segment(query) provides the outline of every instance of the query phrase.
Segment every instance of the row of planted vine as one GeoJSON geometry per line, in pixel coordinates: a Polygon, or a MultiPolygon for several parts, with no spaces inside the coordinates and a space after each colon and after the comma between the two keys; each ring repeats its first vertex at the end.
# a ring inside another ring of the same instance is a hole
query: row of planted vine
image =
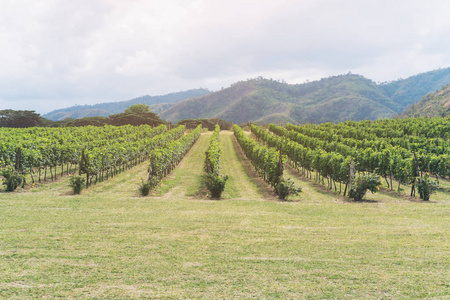
{"type": "Polygon", "coordinates": [[[333,183],[336,188],[336,182],[340,183],[340,193],[342,188],[342,182],[345,186],[344,195],[346,192],[349,179],[350,157],[345,157],[337,153],[331,152],[327,152],[321,149],[310,148],[310,143],[301,144],[291,139],[287,135],[283,136],[282,133],[287,133],[283,127],[272,124],[268,125],[271,130],[275,131],[280,135],[276,135],[252,123],[251,128],[252,133],[256,138],[265,143],[270,147],[281,149],[284,154],[289,158],[289,162],[305,176],[312,177],[313,171],[317,171],[317,176],[314,178],[318,181],[326,178],[328,186],[332,189],[333,183]]]}
{"type": "Polygon", "coordinates": [[[13,190],[20,184],[24,185],[26,176],[31,178],[32,182],[56,178],[56,174],[60,175],[72,173],[77,173],[86,177],[74,176],[72,186],[79,188],[86,182],[86,187],[93,183],[115,176],[116,174],[152,157],[156,157],[154,168],[159,177],[161,172],[165,172],[177,162],[198,137],[201,131],[201,126],[185,136],[184,124],[169,131],[164,124],[154,128],[147,125],[137,126],[117,126],[66,128],[38,128],[16,129],[3,128],[0,132],[0,155],[1,159],[0,166],[3,170],[4,181],[11,182],[19,182],[12,189],[7,184],[7,190],[13,190]]]}
{"type": "Polygon", "coordinates": [[[210,193],[212,198],[220,198],[223,191],[224,191],[226,182],[228,179],[228,175],[222,176],[220,173],[221,166],[220,165],[220,158],[222,153],[219,142],[220,134],[220,126],[216,124],[213,132],[211,138],[208,148],[205,154],[205,172],[206,170],[205,182],[206,186],[210,193]]]}
{"type": "Polygon", "coordinates": [[[106,174],[107,179],[110,173],[112,176],[135,165],[140,162],[147,160],[151,152],[162,147],[168,143],[183,136],[185,129],[182,125],[168,131],[166,130],[156,136],[152,134],[144,138],[142,137],[136,140],[128,139],[128,142],[121,142],[110,144],[106,144],[102,147],[95,147],[86,152],[82,161],[81,168],[81,173],[86,174],[86,176],[92,178],[87,182],[90,184],[93,178],[103,180],[106,174]]]}
{"type": "MultiPolygon", "coordinates": [[[[247,136],[241,127],[234,125],[233,128],[234,134],[239,144],[246,156],[250,161],[261,178],[273,187],[275,192],[281,199],[285,199],[290,194],[296,194],[301,191],[301,188],[294,187],[293,182],[289,179],[284,179],[283,176],[284,166],[287,159],[286,155],[282,155],[283,148],[281,144],[270,143],[269,147],[263,145],[254,139],[247,136]]],[[[257,126],[252,124],[252,131],[257,126]]]]}
{"type": "Polygon", "coordinates": [[[396,160],[410,158],[415,154],[420,177],[425,173],[430,173],[440,177],[446,177],[450,176],[450,142],[444,138],[428,138],[424,136],[408,136],[391,138],[389,137],[379,137],[370,133],[363,127],[364,123],[357,129],[352,126],[350,131],[341,125],[336,129],[330,126],[296,126],[289,124],[286,125],[286,129],[292,132],[288,134],[302,140],[309,139],[312,147],[319,147],[328,151],[334,151],[355,157],[360,156],[358,160],[363,168],[373,171],[377,168],[381,168],[386,167],[382,175],[385,176],[390,176],[389,166],[395,168],[396,160]],[[384,157],[391,158],[391,161],[385,161],[381,166],[377,158],[381,152],[384,157]],[[351,136],[359,136],[356,138],[351,136]]]}
{"type": "Polygon", "coordinates": [[[164,177],[172,171],[198,139],[202,131],[202,126],[200,125],[185,135],[184,132],[184,125],[181,126],[183,130],[179,136],[165,141],[158,147],[156,147],[150,151],[149,156],[150,161],[149,166],[149,174],[147,180],[141,182],[140,190],[142,195],[147,195],[152,188],[159,184],[164,177]]]}
{"type": "Polygon", "coordinates": [[[208,149],[205,155],[205,172],[210,173],[218,175],[220,174],[220,161],[221,151],[219,143],[220,131],[220,126],[216,125],[211,137],[210,143],[209,144],[208,149]]]}
{"type": "Polygon", "coordinates": [[[153,138],[167,131],[167,127],[163,125],[153,128],[147,125],[137,127],[124,126],[117,127],[113,126],[95,127],[91,126],[75,128],[31,128],[21,129],[1,128],[0,133],[0,168],[13,168],[23,175],[30,175],[32,181],[44,179],[48,177],[55,178],[57,173],[67,173],[74,167],[79,165],[81,156],[84,151],[83,166],[83,171],[89,174],[98,176],[107,171],[111,174],[116,174],[118,170],[144,159],[152,148],[157,145],[158,139],[153,138]]]}
{"type": "MultiPolygon", "coordinates": [[[[353,160],[356,171],[377,174],[385,178],[388,187],[393,188],[393,178],[399,182],[398,191],[401,184],[411,185],[411,195],[415,195],[416,185],[422,198],[424,189],[430,188],[430,185],[436,185],[427,175],[421,176],[431,171],[431,160],[427,160],[426,169],[422,163],[426,157],[432,157],[433,154],[422,151],[417,154],[398,145],[393,145],[389,142],[393,138],[380,138],[361,126],[369,139],[364,139],[364,135],[355,129],[356,125],[344,129],[341,123],[335,126],[340,129],[330,130],[333,126],[328,123],[321,125],[314,125],[310,124],[302,126],[287,124],[285,128],[272,124],[268,126],[271,133],[262,128],[255,125],[251,126],[253,134],[272,147],[281,147],[288,156],[293,165],[298,168],[304,174],[311,177],[311,171],[317,171],[317,179],[326,178],[329,188],[336,187],[336,182],[339,183],[340,191],[342,183],[345,184],[344,195],[350,180],[350,164],[353,160]],[[359,136],[361,140],[351,137],[346,137],[338,133],[347,130],[354,136],[359,136]]],[[[438,163],[444,171],[433,173],[437,176],[446,176],[448,172],[448,154],[442,154],[438,163]]],[[[393,141],[400,139],[396,136],[393,141]]],[[[368,123],[362,121],[363,125],[368,123]]]]}

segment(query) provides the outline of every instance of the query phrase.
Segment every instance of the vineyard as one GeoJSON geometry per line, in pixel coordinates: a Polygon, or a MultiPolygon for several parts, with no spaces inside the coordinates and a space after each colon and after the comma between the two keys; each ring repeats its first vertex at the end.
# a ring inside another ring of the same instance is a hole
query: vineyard
{"type": "Polygon", "coordinates": [[[17,299],[50,298],[283,298],[368,299],[391,298],[449,298],[450,240],[449,119],[406,119],[283,126],[272,124],[265,126],[251,124],[246,128],[235,125],[231,131],[195,129],[139,126],[64,128],[1,129],[1,168],[16,172],[27,179],[23,189],[19,187],[12,193],[0,192],[0,298],[17,299]],[[384,185],[374,194],[367,194],[364,201],[352,201],[352,190],[362,176],[371,176],[384,185]],[[75,177],[83,178],[84,188],[80,195],[73,195],[68,182],[75,177]],[[426,202],[420,199],[424,182],[438,187],[426,202]],[[222,189],[220,197],[207,190],[208,177],[213,187],[222,189]],[[149,194],[144,197],[140,189],[148,184],[149,194]]]}
{"type": "MultiPolygon", "coordinates": [[[[340,194],[344,185],[344,196],[352,179],[350,174],[363,173],[377,174],[383,178],[388,189],[394,190],[394,180],[397,184],[396,190],[400,192],[402,184],[411,188],[410,195],[415,196],[417,190],[421,198],[427,198],[423,196],[423,189],[438,185],[440,179],[448,178],[450,174],[449,137],[450,123],[449,119],[403,119],[401,120],[388,120],[357,122],[350,121],[338,124],[327,123],[319,125],[311,124],[300,126],[289,124],[284,127],[270,124],[265,128],[252,124],[250,128],[255,138],[268,147],[280,151],[287,156],[292,167],[298,170],[302,175],[311,178],[313,173],[317,182],[326,180],[327,186],[336,191],[338,182],[340,194]]],[[[261,163],[274,162],[274,154],[254,158],[259,162],[254,165],[258,169],[261,163]]]]}
{"type": "Polygon", "coordinates": [[[57,175],[67,175],[71,172],[86,176],[86,186],[113,177],[119,173],[150,159],[151,169],[149,175],[149,181],[157,182],[169,172],[181,159],[200,135],[201,125],[186,136],[184,124],[170,130],[163,124],[154,128],[148,125],[134,126],[129,125],[120,127],[112,126],[96,127],[92,126],[71,128],[51,128],[3,129],[0,133],[2,141],[0,152],[1,167],[14,169],[23,176],[29,176],[32,183],[56,179],[57,175]]]}
{"type": "MultiPolygon", "coordinates": [[[[403,188],[410,187],[410,195],[415,197],[418,191],[422,199],[423,189],[439,185],[439,181],[450,176],[450,123],[449,119],[435,118],[431,119],[400,119],[354,122],[296,125],[288,124],[284,127],[273,124],[263,127],[251,123],[250,129],[254,139],[246,135],[240,127],[235,124],[233,131],[238,143],[260,176],[278,193],[286,182],[282,172],[287,163],[305,177],[322,183],[340,194],[347,195],[357,174],[371,174],[381,176],[387,188],[400,192],[403,188]]],[[[148,185],[154,186],[172,170],[199,137],[201,130],[201,125],[186,136],[183,124],[170,130],[164,125],[153,128],[147,125],[135,126],[120,126],[61,128],[38,128],[16,129],[3,128],[0,132],[0,165],[3,169],[10,168],[27,177],[31,183],[52,180],[58,176],[71,173],[85,174],[87,186],[109,178],[144,161],[149,161],[148,185]]],[[[220,149],[218,145],[220,128],[216,125],[205,162],[205,170],[210,174],[220,175],[220,149]]]]}

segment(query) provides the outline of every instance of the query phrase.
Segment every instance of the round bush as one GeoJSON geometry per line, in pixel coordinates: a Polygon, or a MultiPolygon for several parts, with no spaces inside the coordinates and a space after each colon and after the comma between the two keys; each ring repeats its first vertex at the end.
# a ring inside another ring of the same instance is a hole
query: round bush
{"type": "Polygon", "coordinates": [[[220,198],[223,191],[224,191],[226,182],[228,180],[228,176],[222,176],[213,173],[206,175],[206,186],[210,193],[212,198],[220,198]]]}

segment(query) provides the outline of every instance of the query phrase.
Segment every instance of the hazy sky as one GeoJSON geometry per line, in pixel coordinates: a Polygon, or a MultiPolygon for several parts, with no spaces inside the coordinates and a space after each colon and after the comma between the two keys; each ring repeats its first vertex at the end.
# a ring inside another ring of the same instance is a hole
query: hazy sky
{"type": "Polygon", "coordinates": [[[35,110],[42,114],[55,109],[76,105],[126,100],[144,95],[158,95],[200,87],[216,90],[240,80],[261,76],[296,83],[349,72],[360,74],[376,81],[388,81],[443,67],[450,67],[450,0],[228,0],[0,0],[0,109],[20,109],[35,110]]]}

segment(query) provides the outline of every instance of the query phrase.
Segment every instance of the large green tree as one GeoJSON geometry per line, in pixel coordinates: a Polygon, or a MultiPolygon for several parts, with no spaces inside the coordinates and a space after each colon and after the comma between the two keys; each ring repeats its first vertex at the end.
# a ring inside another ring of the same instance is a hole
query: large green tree
{"type": "Polygon", "coordinates": [[[43,126],[47,125],[45,119],[39,116],[41,115],[34,111],[22,110],[13,110],[9,109],[5,110],[0,110],[0,127],[4,127],[23,128],[37,126],[43,126]]]}
{"type": "Polygon", "coordinates": [[[131,124],[136,126],[145,124],[155,126],[165,123],[156,113],[151,112],[149,106],[145,104],[136,104],[129,107],[123,113],[111,115],[109,117],[110,124],[118,126],[123,125],[131,124]]]}
{"type": "Polygon", "coordinates": [[[150,107],[146,104],[136,104],[129,107],[124,110],[124,113],[129,114],[141,114],[150,113],[151,111],[150,107]]]}

